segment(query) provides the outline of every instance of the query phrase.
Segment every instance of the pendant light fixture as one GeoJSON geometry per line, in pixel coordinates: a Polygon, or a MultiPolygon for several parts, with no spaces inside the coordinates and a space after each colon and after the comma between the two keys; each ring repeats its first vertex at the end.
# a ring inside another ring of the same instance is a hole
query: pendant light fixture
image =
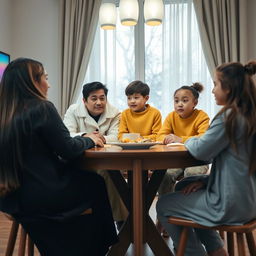
{"type": "MultiPolygon", "coordinates": [[[[144,0],[144,16],[146,25],[155,26],[160,25],[162,22],[164,14],[164,7],[163,0],[144,0]]],[[[119,13],[121,24],[127,26],[134,26],[137,24],[139,15],[139,7],[138,0],[124,0],[120,0],[119,5],[119,13]]],[[[118,0],[102,0],[105,1],[109,1],[101,4],[99,12],[99,20],[101,28],[107,30],[112,30],[116,28],[117,10],[116,5],[118,0]]]]}
{"type": "Polygon", "coordinates": [[[112,30],[116,28],[116,24],[117,14],[116,7],[114,3],[105,3],[101,4],[99,12],[99,22],[102,29],[107,30],[112,30]]]}
{"type": "Polygon", "coordinates": [[[164,12],[164,7],[163,0],[145,0],[144,5],[144,14],[145,22],[147,25],[154,26],[160,25],[162,23],[164,12]]]}
{"type": "Polygon", "coordinates": [[[121,24],[124,25],[128,26],[132,26],[136,25],[138,21],[139,11],[139,6],[137,0],[120,0],[120,3],[119,8],[121,24]]]}

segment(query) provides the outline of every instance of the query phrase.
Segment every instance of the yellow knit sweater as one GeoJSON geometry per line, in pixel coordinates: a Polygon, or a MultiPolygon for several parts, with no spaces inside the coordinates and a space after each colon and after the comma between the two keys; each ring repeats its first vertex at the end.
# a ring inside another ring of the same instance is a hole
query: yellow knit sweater
{"type": "Polygon", "coordinates": [[[163,141],[165,137],[171,133],[182,138],[182,143],[184,143],[188,138],[203,135],[208,128],[209,126],[209,118],[207,114],[203,111],[201,110],[194,109],[194,111],[190,117],[184,119],[179,116],[175,111],[171,112],[166,118],[163,124],[163,125],[158,133],[157,138],[158,141],[163,141]]]}
{"type": "Polygon", "coordinates": [[[152,140],[155,140],[158,132],[160,130],[162,123],[161,115],[160,111],[153,107],[152,107],[148,104],[146,104],[146,108],[145,110],[141,112],[135,112],[130,110],[132,109],[127,109],[122,112],[120,121],[118,138],[119,140],[122,138],[122,134],[125,133],[138,133],[145,138],[148,138],[152,140]]]}

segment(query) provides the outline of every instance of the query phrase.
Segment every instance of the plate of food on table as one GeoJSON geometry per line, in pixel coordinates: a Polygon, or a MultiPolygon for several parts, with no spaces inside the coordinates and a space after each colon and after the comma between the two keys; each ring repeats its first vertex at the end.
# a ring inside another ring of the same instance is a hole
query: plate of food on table
{"type": "Polygon", "coordinates": [[[138,134],[137,136],[137,134],[127,133],[128,134],[123,134],[122,139],[121,137],[120,141],[114,142],[108,142],[108,144],[112,145],[116,145],[121,147],[124,149],[147,149],[154,145],[161,144],[162,144],[162,142],[156,141],[153,140],[148,138],[144,138],[138,134]]]}

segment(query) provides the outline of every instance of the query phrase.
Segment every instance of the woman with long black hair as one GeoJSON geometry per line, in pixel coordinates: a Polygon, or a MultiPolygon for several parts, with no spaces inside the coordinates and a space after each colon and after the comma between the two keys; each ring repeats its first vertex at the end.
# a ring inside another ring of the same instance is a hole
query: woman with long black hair
{"type": "Polygon", "coordinates": [[[34,59],[20,58],[11,62],[7,67],[3,75],[0,86],[0,210],[12,215],[23,226],[37,246],[42,255],[47,256],[65,255],[69,256],[92,255],[98,256],[105,255],[109,247],[117,241],[117,237],[105,186],[103,179],[95,173],[79,170],[74,167],[75,159],[82,155],[84,150],[95,146],[103,146],[103,142],[100,136],[96,134],[89,134],[85,137],[79,136],[72,138],[62,121],[53,104],[46,99],[49,85],[47,75],[42,64],[34,59]],[[88,208],[92,208],[92,214],[83,214],[88,208]]]}

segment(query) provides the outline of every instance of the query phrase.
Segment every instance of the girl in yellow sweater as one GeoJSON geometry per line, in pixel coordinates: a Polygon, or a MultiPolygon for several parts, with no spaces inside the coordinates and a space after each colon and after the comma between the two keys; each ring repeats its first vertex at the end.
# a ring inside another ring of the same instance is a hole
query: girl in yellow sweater
{"type": "Polygon", "coordinates": [[[150,89],[148,85],[140,81],[133,81],[126,87],[125,93],[127,97],[127,101],[129,108],[123,111],[121,115],[121,119],[120,121],[118,139],[121,140],[124,133],[140,133],[141,137],[155,141],[158,132],[162,124],[160,111],[146,103],[148,101],[150,89]]]}
{"type": "Polygon", "coordinates": [[[188,138],[196,136],[200,136],[205,133],[205,132],[209,126],[209,117],[204,111],[195,109],[198,102],[199,94],[203,89],[203,86],[199,83],[195,83],[191,86],[183,86],[176,90],[174,94],[174,107],[175,111],[171,112],[166,118],[163,125],[158,134],[158,140],[163,141],[164,145],[165,144],[176,142],[184,143],[188,138]]]}
{"type": "MultiPolygon", "coordinates": [[[[195,83],[190,86],[183,86],[176,90],[174,94],[174,107],[175,111],[171,112],[166,118],[161,129],[160,130],[157,137],[157,140],[161,141],[165,144],[174,143],[176,142],[183,143],[189,138],[203,135],[209,126],[209,118],[207,114],[203,111],[195,108],[198,102],[199,94],[203,89],[203,86],[199,83],[195,83]]],[[[203,166],[190,167],[185,169],[168,169],[159,188],[158,192],[160,196],[169,192],[173,192],[174,185],[177,178],[184,174],[184,177],[199,175],[207,173],[208,169],[207,165],[203,166]]],[[[160,225],[158,225],[159,232],[161,230],[160,225]]]]}

